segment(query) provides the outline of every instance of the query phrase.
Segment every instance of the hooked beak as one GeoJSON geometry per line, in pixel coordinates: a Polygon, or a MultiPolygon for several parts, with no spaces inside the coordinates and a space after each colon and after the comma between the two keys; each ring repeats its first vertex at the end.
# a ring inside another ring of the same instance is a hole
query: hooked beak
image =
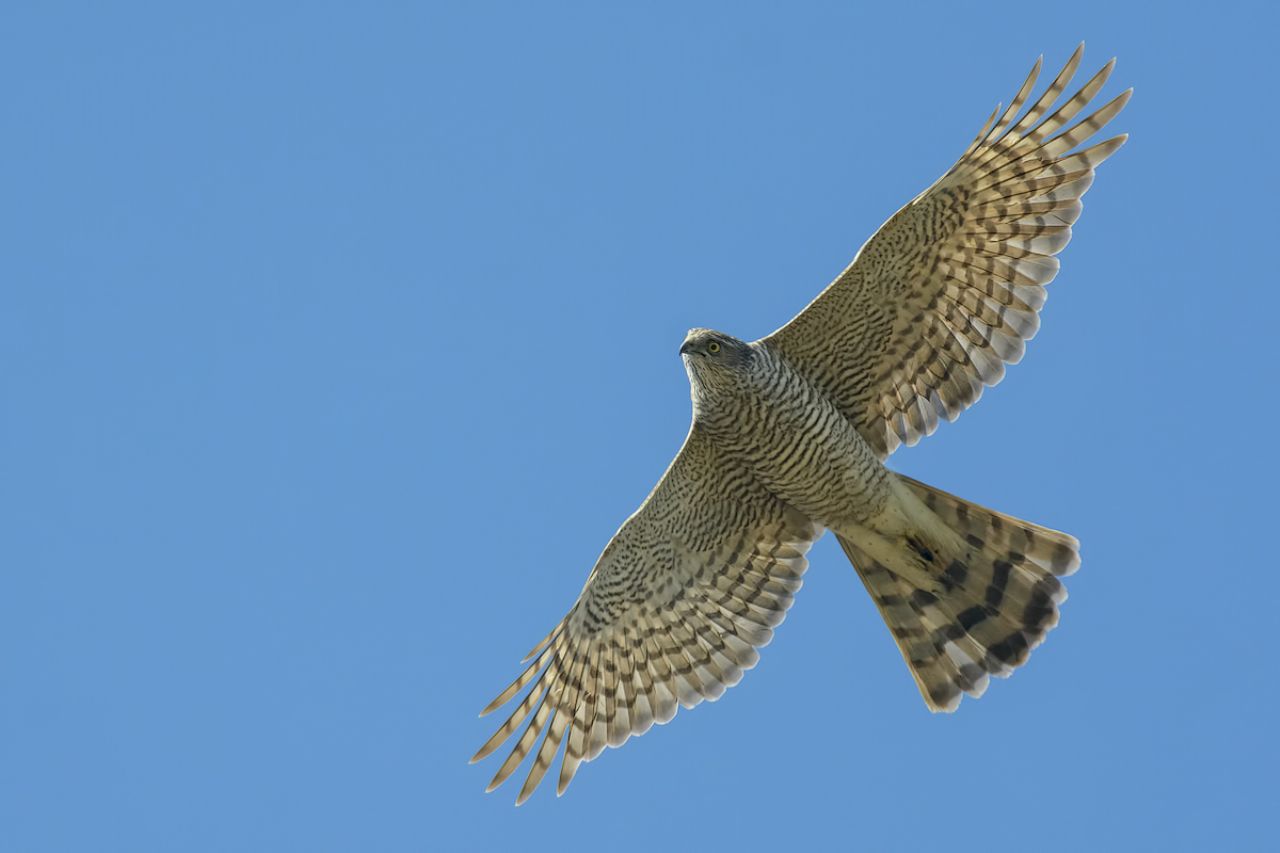
{"type": "Polygon", "coordinates": [[[694,354],[695,350],[693,341],[686,341],[681,345],[679,352],[682,355],[694,354]]]}

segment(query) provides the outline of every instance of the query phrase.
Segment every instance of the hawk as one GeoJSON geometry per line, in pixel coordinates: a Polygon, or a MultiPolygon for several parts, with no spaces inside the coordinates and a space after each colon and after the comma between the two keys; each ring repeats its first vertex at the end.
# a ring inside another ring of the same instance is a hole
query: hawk
{"type": "Polygon", "coordinates": [[[527,800],[564,746],[557,791],[562,794],[581,764],[703,700],[715,700],[754,666],[799,590],[809,548],[826,529],[833,532],[878,607],[930,711],[954,711],[965,694],[981,697],[991,676],[1005,677],[1022,664],[1056,624],[1066,591],[1060,579],[1079,567],[1078,541],[1069,535],[982,507],[885,468],[885,460],[900,444],[912,445],[970,406],[1020,358],[1039,325],[1039,313],[1097,167],[1125,143],[1126,135],[1080,147],[1123,110],[1132,89],[1076,121],[1110,76],[1114,59],[1054,109],[1082,60],[1082,44],[1043,94],[1023,112],[1042,66],[1038,60],[1006,111],[996,108],[956,165],[883,224],[842,273],[796,317],[768,337],[748,343],[721,332],[693,328],[679,349],[691,383],[693,422],[683,446],[652,492],[604,548],[573,608],[526,657],[527,668],[481,714],[488,714],[528,688],[512,714],[471,760],[484,759],[524,726],[488,790],[509,778],[545,732],[516,804],[527,800]]]}

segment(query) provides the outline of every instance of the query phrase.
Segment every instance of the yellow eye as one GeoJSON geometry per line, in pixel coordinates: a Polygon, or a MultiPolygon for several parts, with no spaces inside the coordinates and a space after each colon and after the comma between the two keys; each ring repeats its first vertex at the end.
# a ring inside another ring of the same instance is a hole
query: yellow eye
{"type": "Polygon", "coordinates": [[[707,345],[707,351],[712,354],[715,354],[719,352],[721,348],[720,343],[713,341],[707,345]]]}

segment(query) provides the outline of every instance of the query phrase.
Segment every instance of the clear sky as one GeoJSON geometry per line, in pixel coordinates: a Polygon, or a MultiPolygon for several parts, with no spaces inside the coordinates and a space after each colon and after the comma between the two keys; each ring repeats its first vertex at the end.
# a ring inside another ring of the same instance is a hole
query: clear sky
{"type": "Polygon", "coordinates": [[[1275,355],[1275,15],[1267,6],[1110,4],[726,4],[601,11],[600,4],[8,4],[0,17],[0,746],[0,849],[20,851],[755,849],[1262,849],[1273,836],[1277,764],[1275,355]],[[466,764],[497,721],[475,716],[571,603],[606,540],[646,494],[686,435],[690,400],[677,349],[687,327],[711,325],[750,339],[771,331],[807,303],[886,217],[950,166],[998,100],[1008,100],[1039,53],[1054,72],[1083,38],[1086,72],[1120,57],[1104,96],[1137,88],[1116,128],[1133,138],[1100,172],[1027,356],[980,404],[890,465],[962,496],[1078,535],[1085,556],[1059,628],[1026,668],[950,716],[929,715],[869,598],[830,537],[816,545],[804,591],[758,667],[726,695],[585,766],[563,799],[545,787],[517,810],[514,786],[482,793],[499,760],[466,764]]]}

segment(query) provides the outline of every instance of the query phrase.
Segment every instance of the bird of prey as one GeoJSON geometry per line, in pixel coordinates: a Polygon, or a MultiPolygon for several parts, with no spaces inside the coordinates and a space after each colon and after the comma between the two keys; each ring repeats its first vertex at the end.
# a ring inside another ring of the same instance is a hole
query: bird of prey
{"type": "Polygon", "coordinates": [[[529,688],[511,715],[475,755],[478,762],[525,726],[488,790],[509,778],[545,731],[516,804],[529,798],[564,745],[557,792],[562,794],[580,765],[706,699],[715,700],[754,666],[801,585],[808,549],[826,529],[834,534],[876,603],[930,711],[954,711],[964,694],[981,697],[991,676],[1009,676],[1057,623],[1066,592],[1060,579],[1079,567],[1077,539],[967,501],[885,468],[885,458],[954,419],[1017,362],[1039,325],[1038,315],[1097,167],[1123,145],[1126,135],[1080,147],[1123,110],[1131,89],[1077,120],[1111,74],[1114,59],[1055,109],[1081,61],[1082,44],[1043,94],[1024,110],[1042,65],[1039,59],[1007,109],[996,108],[957,164],[888,220],[858,252],[850,265],[795,318],[767,337],[750,343],[710,329],[692,329],[680,348],[693,399],[692,425],[684,444],[652,492],[605,547],[571,610],[526,657],[527,668],[482,713],[489,713],[529,688]]]}

